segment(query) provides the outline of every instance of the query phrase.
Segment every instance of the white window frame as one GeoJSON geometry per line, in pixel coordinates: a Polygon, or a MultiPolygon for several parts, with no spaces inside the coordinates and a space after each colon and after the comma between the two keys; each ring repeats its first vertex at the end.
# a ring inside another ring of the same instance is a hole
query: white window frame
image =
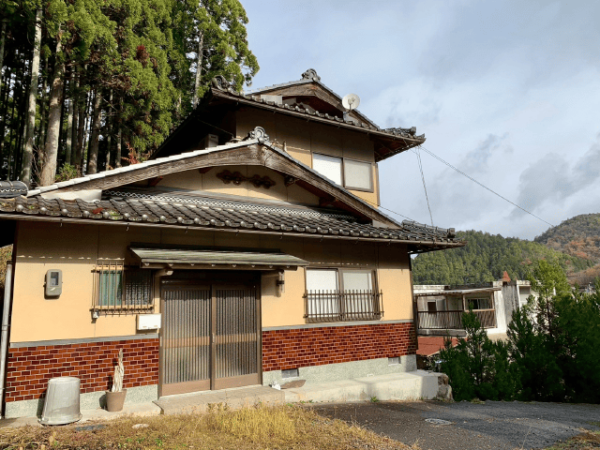
{"type": "Polygon", "coordinates": [[[377,273],[375,269],[352,269],[325,267],[306,267],[305,272],[305,288],[306,310],[305,317],[310,322],[352,321],[373,320],[380,320],[383,316],[382,294],[377,288],[377,273]],[[314,290],[308,290],[308,271],[336,271],[338,291],[314,290]],[[362,297],[358,291],[345,291],[343,281],[343,274],[352,272],[362,272],[371,274],[371,287],[369,297],[362,297]],[[349,305],[363,305],[361,310],[347,311],[349,305]],[[366,301],[371,303],[365,308],[366,301]],[[311,294],[318,294],[311,299],[311,294]]]}
{"type": "Polygon", "coordinates": [[[374,193],[374,180],[373,167],[374,163],[367,161],[358,160],[358,159],[335,156],[317,152],[313,152],[311,155],[312,164],[312,168],[319,173],[337,184],[337,182],[327,177],[316,169],[315,170],[314,157],[316,155],[328,158],[337,159],[340,161],[340,174],[341,186],[351,190],[374,193]],[[369,166],[369,188],[356,187],[352,185],[350,181],[346,179],[346,161],[364,164],[369,166]]]}

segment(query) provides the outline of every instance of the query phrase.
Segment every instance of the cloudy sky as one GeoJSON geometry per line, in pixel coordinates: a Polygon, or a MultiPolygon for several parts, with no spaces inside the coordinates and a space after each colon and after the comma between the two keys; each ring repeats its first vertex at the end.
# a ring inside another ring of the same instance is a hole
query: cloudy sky
{"type": "MultiPolygon", "coordinates": [[[[556,224],[574,215],[600,212],[600,9],[599,1],[500,1],[306,0],[242,0],[249,17],[249,43],[261,66],[252,88],[298,79],[303,71],[314,67],[324,83],[339,94],[356,93],[361,97],[360,110],[380,126],[414,126],[427,137],[424,147],[549,223],[556,224]]],[[[488,192],[425,153],[421,153],[434,222],[437,226],[479,230],[531,239],[548,228],[547,224],[525,213],[488,192]]],[[[430,221],[415,153],[409,151],[380,163],[382,205],[421,222],[430,221]]]]}

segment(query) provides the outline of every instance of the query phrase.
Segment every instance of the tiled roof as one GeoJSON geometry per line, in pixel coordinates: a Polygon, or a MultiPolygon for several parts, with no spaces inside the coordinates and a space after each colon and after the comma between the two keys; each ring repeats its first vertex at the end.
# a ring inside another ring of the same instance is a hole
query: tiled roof
{"type": "Polygon", "coordinates": [[[0,216],[6,214],[22,216],[44,216],[51,220],[76,221],[120,222],[153,224],[157,226],[176,226],[209,229],[225,229],[266,233],[305,235],[351,239],[381,240],[420,244],[431,247],[463,246],[463,242],[456,239],[453,230],[444,230],[411,223],[403,223],[400,229],[379,228],[358,222],[349,215],[345,216],[341,213],[329,213],[321,210],[256,204],[240,202],[229,202],[199,197],[195,200],[188,198],[152,198],[128,197],[125,193],[109,192],[110,198],[100,201],[88,202],[81,200],[48,199],[41,197],[21,197],[0,200],[0,216]]]}
{"type": "Polygon", "coordinates": [[[200,155],[212,153],[256,144],[262,141],[262,137],[258,137],[238,142],[234,142],[214,147],[177,154],[171,156],[152,159],[138,164],[134,164],[73,179],[63,182],[56,183],[48,186],[43,186],[28,192],[29,197],[53,191],[98,179],[103,178],[109,175],[121,174],[138,171],[147,167],[154,166],[173,161],[189,159],[200,155]]]}
{"type": "MultiPolygon", "coordinates": [[[[286,87],[301,85],[305,84],[316,83],[336,97],[341,101],[342,97],[321,81],[321,78],[314,69],[309,69],[303,73],[301,79],[283,83],[271,85],[262,88],[254,89],[244,92],[247,94],[254,95],[269,91],[286,87]]],[[[380,129],[376,124],[363,113],[356,109],[352,110],[358,114],[371,125],[376,129],[380,129]]]]}
{"type": "MultiPolygon", "coordinates": [[[[239,99],[242,99],[252,103],[263,104],[271,107],[298,113],[308,116],[317,117],[358,129],[365,130],[369,130],[375,134],[395,138],[406,138],[415,141],[413,145],[407,146],[407,148],[418,145],[425,142],[425,134],[416,136],[412,129],[396,128],[390,128],[383,130],[369,120],[369,123],[363,123],[357,124],[355,120],[349,119],[344,119],[340,117],[314,111],[298,106],[292,106],[285,104],[281,104],[261,98],[259,94],[239,92],[232,88],[225,78],[221,76],[217,76],[213,81],[213,93],[219,93],[239,99]]],[[[285,83],[281,86],[291,85],[295,83],[313,82],[310,80],[298,82],[285,83]]]]}
{"type": "MultiPolygon", "coordinates": [[[[262,127],[256,127],[249,135],[248,139],[238,142],[234,142],[218,146],[205,149],[182,153],[150,160],[144,162],[69,180],[69,181],[56,183],[52,185],[40,187],[29,192],[27,196],[30,197],[48,193],[52,193],[61,189],[83,184],[87,182],[115,175],[120,175],[124,173],[132,173],[153,166],[170,163],[174,161],[182,161],[202,155],[244,147],[260,143],[296,165],[317,176],[325,182],[337,190],[359,202],[371,210],[379,216],[388,220],[395,224],[399,224],[395,219],[387,215],[372,205],[320,174],[310,167],[297,160],[281,149],[270,142],[270,138],[262,127]]],[[[127,179],[122,184],[128,184],[127,179]]]]}

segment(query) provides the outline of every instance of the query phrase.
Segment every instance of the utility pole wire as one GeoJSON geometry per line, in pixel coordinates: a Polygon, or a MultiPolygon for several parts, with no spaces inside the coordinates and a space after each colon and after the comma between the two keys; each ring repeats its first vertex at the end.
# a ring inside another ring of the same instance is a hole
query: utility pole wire
{"type": "Polygon", "coordinates": [[[433,222],[432,212],[429,201],[428,194],[426,187],[426,185],[422,163],[420,155],[419,147],[417,147],[417,149],[413,152],[416,154],[421,175],[424,191],[425,196],[429,213],[432,227],[434,226],[434,220],[433,222]]]}
{"type": "Polygon", "coordinates": [[[422,149],[431,156],[467,178],[497,196],[521,210],[539,220],[547,224],[552,227],[556,226],[538,216],[527,210],[510,200],[498,193],[489,188],[478,181],[464,172],[460,170],[430,151],[424,147],[419,145],[418,148],[422,149]]]}

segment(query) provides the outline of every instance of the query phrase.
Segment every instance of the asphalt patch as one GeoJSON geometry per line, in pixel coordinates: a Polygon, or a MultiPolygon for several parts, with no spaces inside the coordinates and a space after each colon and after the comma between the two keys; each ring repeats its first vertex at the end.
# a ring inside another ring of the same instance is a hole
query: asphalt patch
{"type": "Polygon", "coordinates": [[[316,412],[326,417],[340,419],[360,426],[408,445],[416,443],[424,450],[474,450],[493,449],[504,450],[545,448],[579,434],[584,430],[600,431],[600,405],[547,403],[499,402],[472,403],[468,402],[446,403],[431,401],[421,402],[388,402],[318,405],[312,406],[316,412]],[[431,423],[425,420],[432,418],[450,422],[450,425],[431,423]]]}

